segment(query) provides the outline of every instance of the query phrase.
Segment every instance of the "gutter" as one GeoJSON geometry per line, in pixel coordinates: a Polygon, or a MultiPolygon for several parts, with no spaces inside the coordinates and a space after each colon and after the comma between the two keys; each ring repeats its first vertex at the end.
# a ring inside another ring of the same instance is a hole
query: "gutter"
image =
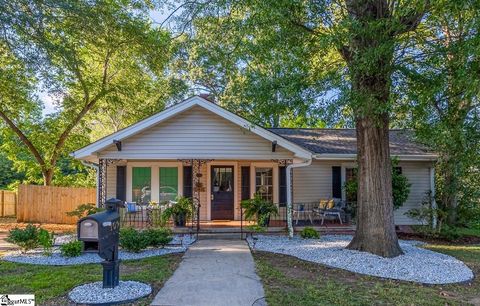
{"type": "Polygon", "coordinates": [[[88,162],[84,160],[80,160],[82,164],[83,165],[90,168],[95,169],[96,173],[96,204],[97,208],[100,207],[99,198],[99,189],[98,187],[100,182],[99,169],[99,165],[91,162],[88,162]]]}
{"type": "MultiPolygon", "coordinates": [[[[394,158],[398,158],[399,161],[435,161],[438,159],[438,155],[434,154],[422,155],[393,155],[392,153],[391,157],[394,158]]],[[[322,154],[315,154],[314,153],[313,158],[317,160],[356,160],[357,158],[357,154],[328,154],[324,153],[322,154]]]]}
{"type": "Polygon", "coordinates": [[[287,166],[286,171],[287,203],[287,216],[288,234],[290,238],[293,238],[293,234],[292,213],[292,186],[291,169],[296,168],[305,167],[311,165],[312,161],[312,159],[310,159],[302,163],[292,164],[291,164],[287,166]]]}

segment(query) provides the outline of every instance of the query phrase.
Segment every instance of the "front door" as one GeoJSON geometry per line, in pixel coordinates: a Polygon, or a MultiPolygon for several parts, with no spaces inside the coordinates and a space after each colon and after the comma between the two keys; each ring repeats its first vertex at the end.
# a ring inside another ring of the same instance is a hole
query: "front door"
{"type": "Polygon", "coordinates": [[[211,171],[211,220],[234,220],[234,166],[212,166],[211,171]]]}

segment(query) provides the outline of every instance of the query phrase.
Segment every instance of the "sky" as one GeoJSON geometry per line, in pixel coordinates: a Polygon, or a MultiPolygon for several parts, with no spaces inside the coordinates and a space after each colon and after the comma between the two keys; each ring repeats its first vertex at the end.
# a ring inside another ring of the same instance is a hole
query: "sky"
{"type": "MultiPolygon", "coordinates": [[[[55,99],[51,96],[45,91],[39,91],[38,95],[40,99],[43,103],[44,107],[42,112],[44,116],[55,112],[56,110],[55,99]]],[[[152,20],[157,27],[160,24],[167,18],[174,9],[170,9],[166,8],[165,9],[159,10],[152,10],[149,15],[152,20]]]]}

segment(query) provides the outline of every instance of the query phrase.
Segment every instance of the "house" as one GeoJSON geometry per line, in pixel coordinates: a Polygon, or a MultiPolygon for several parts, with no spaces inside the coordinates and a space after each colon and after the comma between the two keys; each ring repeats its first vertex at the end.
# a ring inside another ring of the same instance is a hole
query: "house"
{"type": "MultiPolygon", "coordinates": [[[[278,128],[268,129],[260,127],[200,96],[195,96],[97,141],[72,153],[74,157],[84,162],[98,165],[98,195],[100,203],[111,196],[128,201],[160,201],[174,199],[177,195],[192,196],[200,205],[200,219],[205,221],[214,220],[240,220],[240,200],[251,198],[256,192],[275,203],[287,203],[315,202],[327,198],[347,198],[342,184],[354,173],[356,153],[355,129],[301,129],[278,128]]],[[[433,191],[434,163],[437,156],[412,140],[408,132],[400,130],[392,130],[390,136],[391,155],[398,157],[400,169],[411,184],[410,196],[403,207],[395,211],[395,222],[399,225],[416,223],[403,214],[408,210],[419,206],[428,191],[433,191]]]]}

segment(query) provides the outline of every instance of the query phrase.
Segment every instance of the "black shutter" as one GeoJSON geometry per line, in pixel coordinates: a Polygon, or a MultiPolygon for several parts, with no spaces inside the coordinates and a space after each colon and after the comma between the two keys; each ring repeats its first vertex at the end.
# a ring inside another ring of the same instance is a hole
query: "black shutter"
{"type": "Polygon", "coordinates": [[[192,172],[193,174],[192,166],[183,166],[183,196],[189,198],[193,196],[193,181],[192,172]]]}
{"type": "Polygon", "coordinates": [[[335,198],[340,198],[342,197],[341,174],[341,167],[337,166],[333,166],[332,169],[332,197],[335,198]]]}
{"type": "Polygon", "coordinates": [[[116,198],[123,201],[126,201],[126,166],[117,166],[116,169],[116,198]]]}
{"type": "Polygon", "coordinates": [[[280,206],[285,206],[285,205],[287,201],[287,191],[286,172],[286,167],[284,166],[280,167],[279,168],[279,202],[280,206]]]}
{"type": "Polygon", "coordinates": [[[250,199],[250,167],[248,166],[242,166],[241,169],[241,200],[245,200],[250,199]]]}

